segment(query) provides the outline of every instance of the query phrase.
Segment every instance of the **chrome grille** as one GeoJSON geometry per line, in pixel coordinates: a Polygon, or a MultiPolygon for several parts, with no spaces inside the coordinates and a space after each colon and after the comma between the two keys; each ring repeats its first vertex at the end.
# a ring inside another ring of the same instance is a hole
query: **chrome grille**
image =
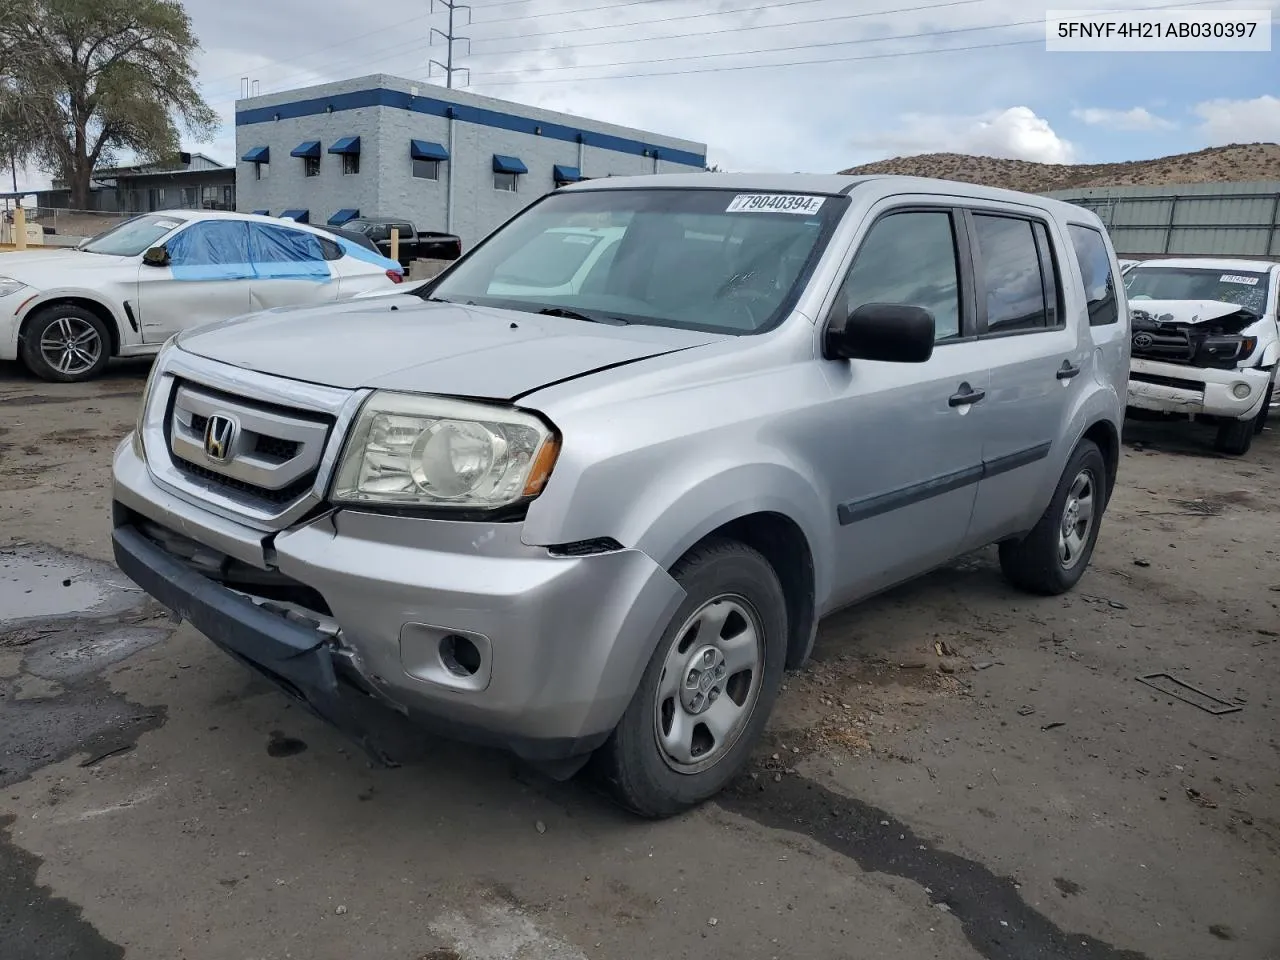
{"type": "Polygon", "coordinates": [[[188,478],[254,506],[279,507],[303,498],[314,485],[335,418],[231,395],[191,382],[176,381],[170,415],[167,419],[167,438],[173,465],[188,478]],[[221,445],[210,443],[210,420],[216,421],[221,445]]]}

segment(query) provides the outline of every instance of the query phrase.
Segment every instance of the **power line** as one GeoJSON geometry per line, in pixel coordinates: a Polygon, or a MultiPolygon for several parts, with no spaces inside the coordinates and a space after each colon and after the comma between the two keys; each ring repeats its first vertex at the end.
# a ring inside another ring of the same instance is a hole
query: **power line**
{"type": "MultiPolygon", "coordinates": [[[[568,45],[560,47],[535,47],[524,50],[486,51],[476,54],[468,53],[469,60],[479,56],[514,55],[522,53],[556,52],[586,46],[674,39],[694,38],[707,35],[756,30],[771,26],[776,29],[802,25],[892,15],[983,3],[990,0],[943,0],[914,6],[861,12],[854,14],[798,21],[789,24],[751,25],[724,28],[681,35],[677,37],[654,37],[607,41],[596,44],[568,45]]],[[[729,12],[738,13],[780,8],[826,1],[822,0],[781,0],[779,1],[734,11],[727,11],[649,20],[628,24],[609,26],[622,26],[642,24],[652,24],[722,15],[729,12]]],[[[331,67],[336,63],[364,61],[375,55],[382,55],[416,45],[420,41],[412,40],[368,51],[335,61],[325,65],[331,67]]],[[[481,38],[481,42],[487,42],[491,39],[520,39],[599,29],[609,27],[584,27],[553,31],[541,34],[530,34],[525,37],[515,37],[481,38]]],[[[315,71],[309,71],[286,74],[284,79],[304,76],[315,71]]],[[[216,101],[215,106],[232,101],[228,99],[216,101]]],[[[378,30],[362,36],[367,36],[386,31],[378,30]]],[[[475,25],[486,22],[498,21],[476,21],[475,25]]],[[[608,66],[608,64],[590,65],[593,66],[608,66]]]]}

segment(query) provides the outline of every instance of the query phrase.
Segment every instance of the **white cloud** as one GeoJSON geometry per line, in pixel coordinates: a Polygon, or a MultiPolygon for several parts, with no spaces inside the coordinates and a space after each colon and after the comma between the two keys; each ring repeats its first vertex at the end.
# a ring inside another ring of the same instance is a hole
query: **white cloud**
{"type": "Polygon", "coordinates": [[[1071,163],[1076,155],[1075,146],[1055,133],[1048,121],[1027,106],[1015,106],[972,117],[911,114],[902,116],[900,127],[881,136],[857,141],[858,146],[878,148],[882,155],[940,152],[963,153],[1050,163],[1071,163]]]}
{"type": "Polygon", "coordinates": [[[1121,110],[1102,108],[1081,108],[1070,111],[1072,117],[1088,125],[1123,131],[1150,131],[1175,129],[1177,125],[1173,122],[1153,114],[1143,107],[1135,107],[1128,110],[1121,110]]]}
{"type": "Polygon", "coordinates": [[[1223,145],[1233,143],[1272,142],[1280,141],[1280,98],[1270,95],[1264,95],[1250,100],[1238,100],[1220,99],[1202,102],[1192,108],[1192,112],[1203,120],[1199,131],[1211,146],[1223,145]]]}

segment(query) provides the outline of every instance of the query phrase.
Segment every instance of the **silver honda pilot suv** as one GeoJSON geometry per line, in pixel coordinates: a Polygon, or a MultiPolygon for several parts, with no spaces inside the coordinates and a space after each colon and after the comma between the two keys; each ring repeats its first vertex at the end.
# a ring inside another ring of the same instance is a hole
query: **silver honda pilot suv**
{"type": "Polygon", "coordinates": [[[589,761],[625,805],[643,816],[668,816],[712,796],[743,768],[767,721],[785,672],[807,662],[820,617],[993,543],[1007,579],[1024,590],[1052,595],[1071,589],[1087,567],[1116,477],[1129,359],[1129,313],[1113,247],[1094,213],[1051,199],[957,183],[899,177],[675,175],[599,179],[559,189],[531,204],[436,278],[410,290],[334,305],[275,310],[193,329],[168,342],[154,363],[136,428],[114,454],[114,546],[117,563],[138,584],[236,658],[363,743],[377,757],[391,760],[366,717],[370,699],[449,736],[503,747],[561,778],[589,761]]]}

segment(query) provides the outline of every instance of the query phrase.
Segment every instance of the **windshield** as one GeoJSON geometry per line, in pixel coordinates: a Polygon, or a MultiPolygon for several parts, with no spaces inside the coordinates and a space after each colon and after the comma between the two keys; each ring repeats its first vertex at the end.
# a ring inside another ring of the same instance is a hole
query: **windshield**
{"type": "Polygon", "coordinates": [[[1269,286],[1267,272],[1254,272],[1226,271],[1219,269],[1155,267],[1136,266],[1123,278],[1129,301],[1149,299],[1222,301],[1234,304],[1260,316],[1265,314],[1269,286]]]}
{"type": "Polygon", "coordinates": [[[183,221],[170,217],[148,215],[127,220],[93,238],[78,249],[91,253],[118,256],[138,256],[157,243],[166,235],[181,225],[183,221]]]}
{"type": "Polygon", "coordinates": [[[550,194],[494,234],[423,295],[434,298],[538,312],[545,310],[571,311],[583,318],[680,327],[726,333],[755,333],[777,324],[790,308],[848,201],[845,197],[738,193],[731,190],[669,189],[618,189],[550,194]]]}

